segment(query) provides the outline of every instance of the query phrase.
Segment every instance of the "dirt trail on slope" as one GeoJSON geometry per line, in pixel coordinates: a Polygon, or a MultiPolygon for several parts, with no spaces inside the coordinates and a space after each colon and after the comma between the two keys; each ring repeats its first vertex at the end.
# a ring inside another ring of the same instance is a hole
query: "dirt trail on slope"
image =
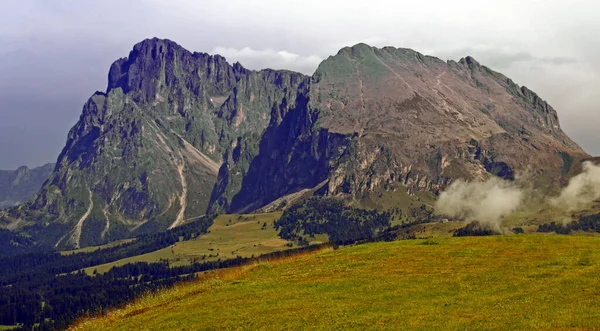
{"type": "Polygon", "coordinates": [[[110,228],[110,222],[107,209],[108,209],[110,205],[107,204],[106,207],[103,208],[102,211],[106,220],[106,224],[104,229],[101,234],[101,239],[104,239],[105,236],[108,232],[110,228]]]}
{"type": "Polygon", "coordinates": [[[181,156],[181,164],[176,165],[177,173],[179,174],[182,190],[179,198],[181,207],[175,220],[168,229],[171,229],[180,225],[185,221],[184,217],[187,204],[187,182],[185,178],[184,172],[185,163],[183,160],[183,156],[181,156]]]}
{"type": "Polygon", "coordinates": [[[214,161],[196,148],[194,146],[184,139],[178,134],[172,131],[171,132],[178,138],[183,142],[185,149],[185,153],[187,157],[191,160],[201,164],[207,168],[212,174],[217,175],[219,171],[220,164],[214,161]]]}
{"type": "Polygon", "coordinates": [[[92,192],[90,188],[88,188],[89,198],[89,205],[87,210],[74,227],[72,237],[71,235],[71,240],[74,244],[76,249],[80,248],[80,242],[82,230],[82,227],[84,222],[90,215],[94,205],[93,202],[92,196],[92,192]]]}

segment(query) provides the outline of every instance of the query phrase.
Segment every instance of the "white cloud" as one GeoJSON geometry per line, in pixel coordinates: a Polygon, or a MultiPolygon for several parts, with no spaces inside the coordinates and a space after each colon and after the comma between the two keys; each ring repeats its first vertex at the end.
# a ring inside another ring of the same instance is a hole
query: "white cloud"
{"type": "MultiPolygon", "coordinates": [[[[436,213],[453,217],[479,221],[498,231],[500,230],[503,217],[518,210],[532,208],[527,204],[526,197],[531,197],[537,195],[529,187],[523,186],[529,182],[518,180],[514,182],[504,181],[496,177],[492,177],[483,182],[467,182],[460,180],[455,181],[441,193],[434,206],[436,213]]],[[[600,166],[596,166],[591,162],[584,162],[582,172],[570,179],[568,185],[561,190],[560,194],[552,197],[544,197],[535,203],[536,208],[547,205],[569,213],[575,211],[583,210],[600,197],[600,166]]]]}
{"type": "Polygon", "coordinates": [[[524,199],[524,193],[517,185],[512,182],[504,181],[496,177],[493,177],[484,182],[467,182],[460,180],[455,181],[444,191],[440,195],[435,204],[436,213],[448,216],[480,221],[498,231],[500,230],[501,221],[503,217],[517,210],[521,205],[524,199]]]}
{"type": "Polygon", "coordinates": [[[316,55],[304,56],[284,50],[278,50],[269,49],[257,50],[247,47],[239,49],[228,47],[217,47],[210,53],[219,54],[225,57],[230,63],[239,62],[245,67],[250,69],[257,70],[268,68],[277,69],[284,69],[296,71],[309,75],[312,74],[318,65],[323,59],[316,55]]]}

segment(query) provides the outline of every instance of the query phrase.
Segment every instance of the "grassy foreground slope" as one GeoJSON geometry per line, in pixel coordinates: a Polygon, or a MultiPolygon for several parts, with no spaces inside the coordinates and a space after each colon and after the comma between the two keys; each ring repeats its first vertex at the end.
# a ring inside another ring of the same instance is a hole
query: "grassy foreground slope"
{"type": "Polygon", "coordinates": [[[407,328],[427,330],[436,329],[600,329],[600,240],[592,237],[548,235],[513,235],[505,236],[430,239],[368,244],[323,251],[272,262],[213,272],[201,280],[177,286],[173,289],[145,297],[123,309],[117,310],[101,318],[84,320],[72,328],[76,330],[155,330],[240,329],[392,329],[407,328]]]}

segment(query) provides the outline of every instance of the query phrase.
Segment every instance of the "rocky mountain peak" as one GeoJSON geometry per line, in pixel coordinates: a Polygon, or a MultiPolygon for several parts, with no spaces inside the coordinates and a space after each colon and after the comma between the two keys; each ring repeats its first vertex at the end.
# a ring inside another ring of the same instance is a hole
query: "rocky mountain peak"
{"type": "Polygon", "coordinates": [[[29,172],[29,168],[27,166],[23,165],[19,167],[18,167],[16,171],[17,176],[18,175],[22,175],[28,172],[29,172]]]}
{"type": "Polygon", "coordinates": [[[519,170],[536,169],[532,182],[558,184],[562,172],[585,153],[561,131],[555,110],[533,92],[467,57],[458,62],[442,60],[407,49],[390,47],[376,48],[362,43],[342,49],[322,62],[312,77],[285,70],[248,70],[238,63],[230,65],[223,56],[189,52],[172,41],[154,38],[137,43],[126,58],[119,59],[110,66],[107,91],[94,93],[84,106],[80,120],[71,130],[54,172],[33,200],[10,212],[5,219],[28,230],[33,237],[57,247],[80,247],[175,227],[211,211],[250,212],[291,195],[295,196],[307,190],[330,196],[345,195],[357,198],[381,188],[400,187],[407,192],[425,191],[435,194],[457,178],[478,179],[494,175],[511,180],[519,170]]]}
{"type": "Polygon", "coordinates": [[[85,104],[80,119],[70,131],[66,144],[57,161],[57,167],[41,190],[31,201],[11,212],[8,219],[25,227],[43,223],[47,234],[39,239],[57,247],[80,247],[174,227],[205,214],[211,193],[227,150],[245,136],[259,137],[271,122],[271,114],[285,114],[295,105],[299,87],[309,79],[304,75],[287,71],[265,70],[258,72],[246,69],[239,63],[230,65],[223,56],[189,52],[170,40],[154,38],[137,43],[127,57],[114,61],[109,70],[107,91],[94,93],[85,104]]]}
{"type": "Polygon", "coordinates": [[[189,89],[196,90],[200,88],[197,84],[201,79],[207,79],[216,85],[221,91],[231,89],[240,76],[244,75],[249,72],[239,64],[232,66],[221,55],[211,55],[204,53],[190,52],[174,42],[166,39],[153,38],[145,40],[135,45],[128,57],[117,60],[112,65],[109,71],[107,93],[116,88],[121,88],[124,93],[139,92],[138,96],[147,101],[155,97],[163,91],[187,83],[189,89]]]}
{"type": "Polygon", "coordinates": [[[472,67],[481,67],[480,63],[470,56],[466,56],[465,58],[461,58],[459,61],[460,64],[466,65],[472,67]]]}

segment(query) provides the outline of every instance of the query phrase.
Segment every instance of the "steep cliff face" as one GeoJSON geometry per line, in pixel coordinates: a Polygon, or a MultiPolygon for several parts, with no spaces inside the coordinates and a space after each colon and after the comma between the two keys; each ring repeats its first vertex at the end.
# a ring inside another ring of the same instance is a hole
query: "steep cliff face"
{"type": "Polygon", "coordinates": [[[247,70],[239,64],[229,65],[223,57],[189,52],[171,41],[152,39],[137,44],[127,58],[116,61],[110,68],[107,92],[96,92],[84,106],[80,120],[69,133],[67,143],[58,159],[57,165],[49,180],[33,200],[9,215],[14,223],[34,225],[37,233],[42,226],[47,235],[40,239],[59,247],[77,247],[111,241],[122,237],[174,227],[204,214],[222,161],[222,154],[242,135],[261,135],[270,122],[271,109],[281,104],[282,100],[295,96],[299,84],[307,79],[303,75],[285,71],[264,70],[259,72],[247,70]]]}
{"type": "Polygon", "coordinates": [[[270,125],[261,137],[241,137],[236,145],[227,153],[227,157],[219,173],[219,178],[211,196],[211,211],[246,212],[253,211],[283,196],[308,188],[312,188],[328,178],[331,172],[345,156],[349,157],[350,136],[332,133],[325,129],[316,128],[315,123],[319,115],[311,111],[308,105],[308,86],[304,85],[300,89],[292,105],[287,104],[273,111],[270,125]]]}
{"type": "Polygon", "coordinates": [[[0,209],[11,207],[27,201],[35,195],[47,179],[54,168],[54,164],[49,163],[45,165],[31,169],[25,166],[20,167],[16,170],[0,170],[0,209]]]}
{"type": "Polygon", "coordinates": [[[272,121],[259,143],[254,144],[244,141],[237,145],[245,152],[231,151],[220,173],[218,183],[212,196],[211,209],[231,211],[246,211],[261,207],[279,197],[326,182],[320,193],[331,195],[343,193],[358,195],[392,183],[402,183],[409,192],[425,190],[435,193],[457,178],[481,179],[494,175],[511,180],[519,172],[527,173],[532,183],[545,189],[557,188],[569,160],[588,156],[560,128],[556,111],[529,89],[517,85],[508,78],[481,65],[471,57],[447,62],[407,49],[386,48],[378,49],[362,44],[340,50],[321,64],[299,97],[293,110],[280,117],[280,121],[272,121]],[[247,152],[246,146],[252,146],[252,152],[247,152]],[[243,155],[242,163],[236,155],[243,155]]]}
{"type": "Polygon", "coordinates": [[[476,179],[495,175],[511,180],[520,172],[526,172],[533,185],[547,189],[557,187],[573,161],[588,156],[561,131],[556,111],[534,93],[467,57],[457,62],[446,62],[406,49],[387,48],[379,49],[363,44],[345,48],[323,62],[312,77],[286,71],[264,70],[258,72],[245,69],[238,63],[230,66],[222,56],[189,52],[171,41],[152,39],[136,44],[128,57],[115,62],[110,68],[107,92],[97,92],[86,103],[79,121],[70,132],[55,169],[38,194],[27,203],[0,215],[0,226],[24,229],[39,241],[59,247],[79,247],[174,227],[208,212],[250,212],[291,194],[312,188],[317,194],[359,196],[390,184],[402,184],[408,192],[425,191],[435,193],[457,178],[476,179]]]}

